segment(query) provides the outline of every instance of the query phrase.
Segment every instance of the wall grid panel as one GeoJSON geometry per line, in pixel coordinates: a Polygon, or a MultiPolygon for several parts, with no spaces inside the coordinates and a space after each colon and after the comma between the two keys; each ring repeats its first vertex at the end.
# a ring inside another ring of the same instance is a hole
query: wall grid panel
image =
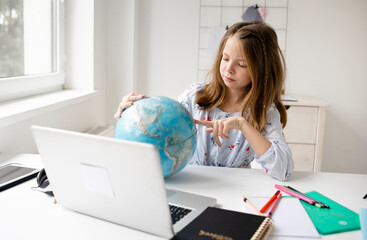
{"type": "Polygon", "coordinates": [[[226,27],[238,22],[242,21],[242,15],[248,7],[257,5],[260,8],[264,8],[266,13],[264,21],[275,29],[278,37],[278,43],[284,55],[286,54],[286,50],[288,10],[288,0],[261,0],[257,1],[253,0],[201,0],[200,5],[199,43],[198,60],[198,68],[197,78],[199,82],[205,82],[205,77],[212,67],[213,61],[213,49],[209,49],[211,38],[211,31],[216,28],[219,29],[225,29],[226,27]]]}

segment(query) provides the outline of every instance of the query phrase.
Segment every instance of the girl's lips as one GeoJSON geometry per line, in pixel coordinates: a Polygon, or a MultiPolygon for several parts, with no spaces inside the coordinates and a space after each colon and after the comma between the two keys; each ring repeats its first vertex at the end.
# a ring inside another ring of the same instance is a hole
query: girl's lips
{"type": "Polygon", "coordinates": [[[230,82],[236,81],[235,80],[228,77],[224,77],[225,79],[225,81],[230,82]]]}

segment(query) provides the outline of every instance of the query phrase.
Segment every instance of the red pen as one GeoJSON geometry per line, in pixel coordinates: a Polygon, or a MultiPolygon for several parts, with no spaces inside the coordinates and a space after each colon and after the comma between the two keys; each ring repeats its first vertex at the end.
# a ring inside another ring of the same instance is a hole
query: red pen
{"type": "Polygon", "coordinates": [[[274,204],[271,209],[267,217],[270,218],[272,215],[277,205],[281,198],[282,194],[280,193],[279,193],[275,202],[274,203],[274,204]]]}
{"type": "Polygon", "coordinates": [[[263,213],[264,213],[273,202],[277,197],[280,192],[280,190],[278,190],[269,200],[261,209],[260,212],[263,213]]]}

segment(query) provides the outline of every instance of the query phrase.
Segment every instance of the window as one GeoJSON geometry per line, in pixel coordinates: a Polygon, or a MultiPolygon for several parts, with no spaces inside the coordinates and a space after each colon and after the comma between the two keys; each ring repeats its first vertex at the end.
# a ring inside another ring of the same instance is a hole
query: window
{"type": "Polygon", "coordinates": [[[0,102],[56,90],[62,89],[64,82],[64,64],[63,60],[64,52],[64,11],[63,0],[0,0],[0,102]]]}

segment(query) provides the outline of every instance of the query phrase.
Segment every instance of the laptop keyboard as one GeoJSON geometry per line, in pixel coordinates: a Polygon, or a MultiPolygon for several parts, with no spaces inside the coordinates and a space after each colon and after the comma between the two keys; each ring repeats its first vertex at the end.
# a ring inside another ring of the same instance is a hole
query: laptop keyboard
{"type": "Polygon", "coordinates": [[[191,210],[186,208],[176,206],[172,205],[169,205],[171,214],[172,222],[172,224],[174,224],[185,216],[189,213],[191,212],[191,210]]]}

